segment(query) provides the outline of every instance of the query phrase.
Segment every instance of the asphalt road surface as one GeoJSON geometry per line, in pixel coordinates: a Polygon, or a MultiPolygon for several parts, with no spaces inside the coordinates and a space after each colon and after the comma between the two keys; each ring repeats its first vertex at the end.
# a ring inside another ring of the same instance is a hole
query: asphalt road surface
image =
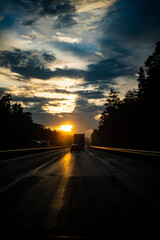
{"type": "Polygon", "coordinates": [[[159,172],[160,168],[160,164],[151,160],[146,162],[134,159],[105,152],[100,150],[88,149],[79,153],[77,152],[70,153],[68,148],[66,148],[17,158],[0,162],[0,190],[1,194],[0,203],[1,235],[5,236],[0,239],[7,239],[8,235],[30,239],[35,237],[44,238],[61,238],[76,239],[80,238],[95,239],[100,239],[104,237],[107,239],[115,239],[119,238],[132,239],[145,239],[146,236],[152,239],[159,239],[160,231],[159,219],[160,213],[160,194],[159,190],[160,176],[159,172]]]}

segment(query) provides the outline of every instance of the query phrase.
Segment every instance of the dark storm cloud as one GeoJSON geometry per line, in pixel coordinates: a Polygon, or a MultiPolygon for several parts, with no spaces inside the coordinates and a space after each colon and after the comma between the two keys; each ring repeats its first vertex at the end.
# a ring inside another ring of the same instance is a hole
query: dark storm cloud
{"type": "Polygon", "coordinates": [[[55,89],[55,92],[59,93],[68,94],[76,94],[80,96],[81,97],[88,99],[100,99],[105,98],[104,93],[103,91],[97,91],[93,90],[95,91],[88,90],[84,91],[86,90],[72,91],[68,91],[64,89],[55,89]]]}
{"type": "Polygon", "coordinates": [[[77,23],[76,22],[73,18],[73,15],[66,13],[67,14],[62,14],[58,16],[58,17],[54,23],[54,28],[62,28],[69,27],[77,23]]]}
{"type": "Polygon", "coordinates": [[[23,101],[25,103],[30,103],[28,102],[36,103],[43,102],[44,105],[44,103],[48,103],[48,102],[50,99],[49,98],[37,97],[36,96],[32,97],[28,97],[21,95],[17,96],[14,96],[14,101],[23,101]]]}
{"type": "Polygon", "coordinates": [[[75,43],[71,43],[63,42],[54,41],[54,46],[62,51],[67,52],[79,57],[80,58],[88,58],[92,59],[92,61],[95,59],[101,58],[94,52],[95,50],[95,45],[94,47],[90,44],[91,45],[87,44],[89,45],[82,43],[84,44],[78,43],[79,44],[75,43]]]}
{"type": "Polygon", "coordinates": [[[18,73],[24,77],[26,79],[32,78],[36,78],[45,80],[51,78],[53,75],[51,71],[50,70],[43,67],[35,66],[33,68],[32,64],[27,64],[27,65],[23,67],[23,66],[18,67],[16,66],[12,67],[12,71],[18,73]]]}
{"type": "Polygon", "coordinates": [[[62,1],[56,0],[27,0],[29,1],[21,0],[10,0],[10,1],[24,9],[28,12],[28,18],[30,19],[24,20],[23,24],[26,26],[28,25],[32,25],[37,22],[38,19],[42,17],[47,16],[56,17],[53,22],[53,24],[55,28],[68,27],[76,23],[74,19],[75,14],[76,10],[75,11],[75,6],[70,3],[70,0],[60,0],[62,1]]]}
{"type": "Polygon", "coordinates": [[[83,70],[75,69],[67,68],[63,69],[57,68],[56,70],[52,72],[53,74],[53,76],[58,77],[66,77],[64,76],[74,78],[79,78],[84,77],[85,73],[85,71],[83,70]]]}
{"type": "Polygon", "coordinates": [[[43,104],[46,103],[48,103],[48,101],[59,101],[61,100],[64,101],[68,99],[64,98],[57,98],[51,97],[53,98],[39,97],[35,97],[37,96],[32,97],[28,97],[19,95],[20,96],[14,96],[14,101],[23,101],[24,103],[31,102],[35,103],[38,102],[43,102],[43,104]]]}
{"type": "MultiPolygon", "coordinates": [[[[23,95],[15,96],[17,95],[12,94],[12,99],[13,97],[14,102],[23,102],[25,104],[24,108],[27,112],[28,110],[31,111],[33,113],[46,113],[45,109],[44,111],[43,108],[46,104],[47,105],[55,107],[58,107],[59,105],[59,101],[65,101],[68,99],[62,98],[57,98],[51,97],[53,98],[41,97],[37,97],[35,96],[31,97],[27,97],[23,95]],[[51,102],[52,100],[52,104],[51,102]]],[[[6,93],[7,95],[7,90],[6,93]]]]}
{"type": "Polygon", "coordinates": [[[24,21],[23,24],[25,26],[29,26],[35,24],[33,23],[37,23],[35,22],[40,18],[35,17],[35,18],[28,20],[24,21]]]}
{"type": "MultiPolygon", "coordinates": [[[[26,51],[24,50],[14,48],[12,51],[4,50],[0,50],[0,66],[8,68],[13,72],[17,73],[21,75],[22,79],[26,79],[35,78],[46,80],[52,77],[61,77],[80,78],[84,78],[84,84],[87,83],[98,84],[99,86],[102,84],[108,84],[112,83],[113,79],[119,76],[122,76],[131,74],[135,71],[131,68],[133,67],[129,67],[123,62],[123,58],[116,58],[114,57],[97,62],[98,63],[88,65],[88,70],[83,70],[67,68],[63,69],[57,68],[53,71],[48,67],[48,63],[53,62],[56,60],[55,56],[43,51],[29,50],[26,51]]],[[[85,94],[83,91],[81,94],[85,94]]],[[[88,94],[91,95],[91,93],[88,94]]]]}
{"type": "Polygon", "coordinates": [[[74,44],[63,42],[54,42],[54,46],[55,46],[63,51],[68,52],[70,52],[74,54],[74,55],[78,55],[80,57],[87,57],[85,56],[89,54],[90,53],[83,48],[84,47],[80,48],[79,45],[80,44],[74,44]]]}
{"type": "Polygon", "coordinates": [[[22,0],[11,0],[11,2],[18,4],[21,6],[26,8],[30,10],[31,11],[35,11],[39,4],[40,3],[37,3],[41,1],[33,0],[26,0],[28,1],[22,0]]]}
{"type": "Polygon", "coordinates": [[[52,15],[59,15],[68,13],[69,14],[73,14],[75,12],[75,8],[72,4],[71,6],[70,0],[60,0],[62,1],[56,0],[41,0],[43,1],[38,1],[42,8],[41,12],[39,13],[42,15],[47,15],[45,14],[52,15]]]}
{"type": "Polygon", "coordinates": [[[46,52],[44,52],[43,51],[42,56],[46,62],[52,62],[57,58],[55,56],[50,54],[46,52]]]}
{"type": "Polygon", "coordinates": [[[1,63],[0,61],[1,66],[8,67],[20,66],[31,65],[42,67],[46,63],[44,62],[48,63],[56,60],[55,56],[43,51],[31,50],[23,50],[15,48],[14,47],[12,51],[6,50],[0,50],[0,57],[1,63]]]}
{"type": "Polygon", "coordinates": [[[48,63],[52,62],[56,60],[55,56],[43,51],[29,50],[25,51],[20,49],[15,48],[11,51],[5,50],[0,50],[0,66],[3,67],[10,68],[12,72],[13,72],[17,73],[21,75],[23,79],[37,78],[42,79],[44,80],[49,79],[52,77],[68,77],[75,78],[84,77],[85,73],[83,70],[66,68],[64,69],[57,68],[53,71],[48,68],[48,63]]]}
{"type": "Polygon", "coordinates": [[[76,102],[76,106],[74,112],[74,113],[81,112],[86,112],[90,113],[98,111],[101,111],[105,108],[102,106],[98,106],[93,103],[89,103],[87,99],[81,98],[79,98],[76,102]]]}
{"type": "MultiPolygon", "coordinates": [[[[119,0],[112,6],[111,6],[109,11],[107,11],[106,15],[103,19],[102,23],[102,27],[105,33],[104,39],[116,39],[120,41],[125,41],[129,43],[153,43],[157,42],[160,38],[160,13],[159,15],[160,9],[160,0],[137,0],[131,1],[123,0],[119,0]]],[[[124,46],[126,44],[123,42],[124,46]]]]}
{"type": "Polygon", "coordinates": [[[86,75],[85,78],[87,82],[97,83],[97,84],[105,81],[106,84],[110,84],[113,80],[113,78],[115,78],[119,76],[132,75],[134,72],[134,70],[132,66],[127,66],[123,59],[123,58],[114,57],[100,61],[97,63],[88,65],[88,71],[86,71],[86,75]]]}
{"type": "Polygon", "coordinates": [[[104,83],[104,81],[111,84],[116,77],[125,76],[132,76],[137,72],[139,68],[144,62],[146,58],[153,50],[154,45],[160,38],[160,0],[136,0],[132,1],[124,0],[119,0],[107,10],[101,22],[100,28],[103,34],[99,38],[100,48],[104,55],[108,59],[105,59],[94,64],[88,65],[88,70],[85,77],[86,81],[97,82],[99,85],[99,90],[104,83]]]}
{"type": "Polygon", "coordinates": [[[55,56],[43,51],[29,50],[26,51],[24,50],[14,48],[12,51],[2,50],[0,50],[0,66],[3,67],[10,68],[12,72],[14,72],[20,74],[24,79],[28,79],[32,77],[34,78],[47,79],[51,78],[53,74],[51,70],[47,68],[47,64],[56,60],[55,56]]]}
{"type": "Polygon", "coordinates": [[[68,94],[73,93],[70,91],[68,91],[64,89],[55,89],[54,91],[57,93],[68,94]]]}
{"type": "Polygon", "coordinates": [[[47,105],[50,100],[49,98],[37,97],[36,96],[32,97],[26,97],[23,95],[16,96],[13,94],[12,93],[12,97],[15,102],[23,102],[25,105],[24,110],[28,111],[28,110],[32,112],[33,113],[45,113],[45,112],[42,108],[46,103],[47,105]]]}
{"type": "Polygon", "coordinates": [[[55,22],[55,27],[59,28],[64,27],[68,27],[76,23],[74,19],[75,11],[75,7],[72,5],[71,4],[69,0],[58,1],[52,0],[43,0],[42,3],[42,10],[40,11],[40,15],[46,15],[57,16],[57,18],[55,22]]]}
{"type": "Polygon", "coordinates": [[[93,90],[95,91],[85,90],[87,91],[76,91],[75,93],[82,97],[86,99],[101,99],[105,98],[104,93],[103,91],[97,91],[93,90]]]}

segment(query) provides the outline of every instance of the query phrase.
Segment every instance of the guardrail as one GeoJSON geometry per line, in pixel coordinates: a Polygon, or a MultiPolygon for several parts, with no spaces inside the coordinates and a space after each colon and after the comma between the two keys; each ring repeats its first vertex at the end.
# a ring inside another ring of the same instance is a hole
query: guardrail
{"type": "Polygon", "coordinates": [[[138,155],[141,156],[148,156],[148,157],[150,156],[160,158],[160,152],[158,151],[141,150],[132,149],[120,148],[102,147],[98,146],[93,146],[91,145],[90,147],[95,149],[104,150],[112,152],[123,153],[130,154],[138,156],[138,155]]]}
{"type": "Polygon", "coordinates": [[[41,152],[46,151],[62,148],[66,148],[66,146],[54,146],[52,147],[45,147],[29,148],[19,149],[3,150],[0,151],[0,160],[4,160],[6,159],[13,158],[21,156],[24,156],[28,154],[37,153],[41,152]]]}

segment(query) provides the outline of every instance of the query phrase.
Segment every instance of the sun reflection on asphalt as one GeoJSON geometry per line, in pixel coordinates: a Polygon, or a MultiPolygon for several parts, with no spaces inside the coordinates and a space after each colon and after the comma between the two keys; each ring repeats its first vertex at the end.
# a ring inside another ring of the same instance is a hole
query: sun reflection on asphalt
{"type": "Polygon", "coordinates": [[[64,205],[65,199],[65,193],[69,179],[69,176],[72,170],[71,158],[71,154],[69,153],[68,153],[62,158],[61,163],[61,165],[62,173],[60,182],[57,184],[59,185],[56,189],[56,190],[53,201],[52,200],[51,208],[54,213],[54,219],[57,214],[58,216],[58,214],[64,205]]]}

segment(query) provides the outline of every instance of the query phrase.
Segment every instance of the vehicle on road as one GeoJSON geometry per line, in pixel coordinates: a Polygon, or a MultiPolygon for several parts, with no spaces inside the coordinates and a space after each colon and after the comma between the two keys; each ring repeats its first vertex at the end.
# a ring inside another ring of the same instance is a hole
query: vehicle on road
{"type": "Polygon", "coordinates": [[[80,152],[80,146],[77,144],[72,144],[70,150],[71,153],[74,151],[80,152]]]}
{"type": "Polygon", "coordinates": [[[80,150],[84,151],[85,139],[85,135],[83,134],[74,134],[74,144],[78,144],[80,148],[80,150]]]}

